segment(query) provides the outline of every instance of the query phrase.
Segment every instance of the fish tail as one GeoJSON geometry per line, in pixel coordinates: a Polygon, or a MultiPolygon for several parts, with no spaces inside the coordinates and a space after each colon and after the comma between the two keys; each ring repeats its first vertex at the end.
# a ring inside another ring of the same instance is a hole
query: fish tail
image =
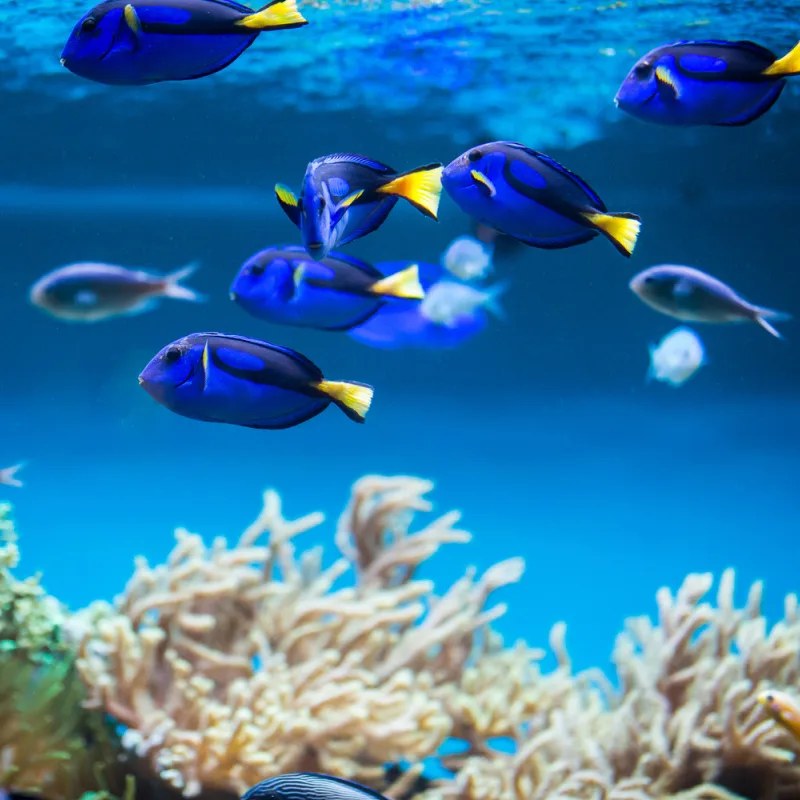
{"type": "Polygon", "coordinates": [[[20,470],[25,465],[25,461],[0,470],[0,484],[20,488],[24,485],[22,481],[15,477],[16,472],[20,470]]]}
{"type": "Polygon", "coordinates": [[[373,294],[391,297],[422,300],[426,294],[419,280],[419,266],[415,264],[379,280],[370,286],[369,292],[373,294]]]}
{"type": "Polygon", "coordinates": [[[295,28],[307,25],[308,21],[298,11],[296,0],[273,0],[260,10],[237,21],[235,25],[258,31],[295,28]]]}
{"type": "Polygon", "coordinates": [[[782,322],[790,320],[792,316],[791,314],[764,307],[754,307],[754,320],[770,334],[779,339],[783,339],[782,334],[769,322],[782,322]]]}
{"type": "Polygon", "coordinates": [[[441,177],[443,169],[441,164],[436,163],[427,165],[399,175],[377,189],[378,193],[402,197],[424,214],[434,219],[438,219],[437,215],[442,188],[441,177]]]}
{"type": "Polygon", "coordinates": [[[372,387],[366,384],[352,382],[323,380],[315,385],[317,389],[325,394],[351,419],[359,423],[363,423],[372,401],[374,391],[372,387]]]}
{"type": "Polygon", "coordinates": [[[498,283],[491,287],[487,290],[488,298],[484,301],[483,306],[494,314],[497,318],[506,321],[506,315],[505,311],[499,302],[500,296],[506,292],[510,286],[510,282],[506,280],[498,283]]]}
{"type": "Polygon", "coordinates": [[[774,62],[762,72],[762,74],[779,78],[787,77],[800,74],[800,41],[788,54],[774,62]]]}
{"type": "Polygon", "coordinates": [[[612,212],[585,211],[581,214],[592,226],[596,228],[608,238],[621,254],[629,258],[635,247],[639,235],[641,224],[641,218],[633,213],[625,212],[616,213],[612,212]]]}
{"type": "Polygon", "coordinates": [[[205,302],[205,296],[188,287],[181,285],[181,281],[190,277],[200,267],[200,262],[193,262],[165,276],[163,284],[163,295],[170,298],[190,301],[195,302],[205,302]]]}

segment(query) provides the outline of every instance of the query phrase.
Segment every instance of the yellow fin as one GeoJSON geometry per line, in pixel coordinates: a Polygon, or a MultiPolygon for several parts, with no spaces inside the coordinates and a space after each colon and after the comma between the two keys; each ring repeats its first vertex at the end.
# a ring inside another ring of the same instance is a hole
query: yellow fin
{"type": "Polygon", "coordinates": [[[350,418],[357,422],[363,422],[371,404],[374,391],[371,386],[352,382],[341,382],[324,380],[316,384],[316,388],[331,398],[344,412],[350,418]]]}
{"type": "Polygon", "coordinates": [[[669,85],[675,93],[675,98],[679,99],[681,94],[679,88],[670,71],[662,65],[656,68],[655,73],[657,79],[663,83],[669,85]]]}
{"type": "Polygon", "coordinates": [[[305,274],[306,270],[305,266],[301,265],[296,267],[295,267],[292,273],[293,282],[295,290],[299,289],[305,274]]]}
{"type": "Polygon", "coordinates": [[[581,214],[591,225],[595,227],[609,239],[619,252],[628,257],[632,254],[640,232],[641,220],[637,215],[625,212],[619,213],[586,211],[581,214]]]}
{"type": "Polygon", "coordinates": [[[291,207],[298,207],[298,201],[294,193],[282,184],[276,184],[274,188],[275,193],[281,203],[291,207]]]}
{"type": "Polygon", "coordinates": [[[208,387],[209,376],[210,372],[210,351],[208,342],[206,342],[203,350],[202,357],[203,378],[204,382],[204,389],[208,387]]]}
{"type": "Polygon", "coordinates": [[[298,11],[296,0],[273,0],[260,10],[237,21],[236,25],[259,31],[300,27],[309,23],[298,11]]]}
{"type": "Polygon", "coordinates": [[[141,24],[135,8],[130,3],[124,7],[123,15],[125,22],[133,33],[137,36],[141,33],[141,24]]]}
{"type": "Polygon", "coordinates": [[[474,169],[470,170],[470,174],[476,182],[489,197],[493,197],[497,194],[496,189],[492,181],[486,175],[479,171],[474,169]]]}
{"type": "Polygon", "coordinates": [[[375,282],[369,289],[370,293],[378,295],[410,299],[423,299],[425,295],[424,289],[419,281],[419,273],[418,264],[409,267],[375,282]]]}
{"type": "Polygon", "coordinates": [[[441,177],[443,169],[442,164],[431,164],[400,175],[377,189],[378,193],[402,197],[408,201],[424,214],[436,220],[442,188],[441,177]]]}
{"type": "Polygon", "coordinates": [[[762,72],[763,75],[778,77],[785,77],[800,74],[800,41],[788,54],[777,60],[762,72]]]}

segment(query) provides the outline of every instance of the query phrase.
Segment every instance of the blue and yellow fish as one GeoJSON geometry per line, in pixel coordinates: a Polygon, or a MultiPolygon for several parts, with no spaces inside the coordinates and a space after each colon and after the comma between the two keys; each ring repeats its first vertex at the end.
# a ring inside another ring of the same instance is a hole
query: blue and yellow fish
{"type": "Polygon", "coordinates": [[[546,155],[514,142],[496,141],[474,147],[450,163],[443,171],[442,183],[448,193],[463,211],[484,225],[513,237],[530,246],[549,249],[563,248],[587,242],[602,232],[622,255],[631,256],[639,234],[640,219],[636,214],[608,212],[602,200],[585,181],[546,155]]]}
{"type": "Polygon", "coordinates": [[[335,331],[345,331],[362,324],[376,313],[390,297],[421,300],[425,295],[419,282],[417,265],[413,264],[387,278],[374,267],[360,260],[338,253],[332,253],[320,262],[312,259],[303,247],[295,246],[277,246],[260,251],[245,262],[230,287],[230,298],[253,316],[275,323],[335,331]]]}
{"type": "Polygon", "coordinates": [[[285,429],[305,422],[320,413],[333,401],[352,421],[363,423],[372,400],[373,388],[365,384],[326,380],[317,366],[297,352],[280,346],[239,336],[219,333],[194,333],[172,342],[156,354],[139,376],[139,383],[158,402],[177,414],[197,420],[264,429],[285,429]]]}
{"type": "Polygon", "coordinates": [[[66,43],[61,56],[61,64],[75,74],[100,83],[114,85],[143,85],[166,81],[191,80],[212,74],[229,65],[251,45],[262,31],[301,27],[308,23],[297,9],[296,0],[273,0],[258,12],[232,0],[106,0],[93,8],[79,20],[66,43]]]}
{"type": "Polygon", "coordinates": [[[637,62],[626,77],[616,95],[615,103],[623,111],[642,120],[663,125],[684,126],[708,125],[741,126],[757,120],[774,105],[786,84],[785,77],[800,74],[800,43],[782,59],[764,46],[748,41],[703,40],[675,42],[652,50],[637,62]]]}
{"type": "Polygon", "coordinates": [[[305,249],[316,260],[324,259],[337,245],[345,245],[376,230],[385,220],[399,198],[403,197],[424,214],[436,220],[440,198],[442,165],[437,162],[400,174],[387,165],[357,154],[333,154],[316,159],[308,164],[299,198],[282,184],[276,184],[275,190],[278,201],[290,220],[300,228],[305,249]]]}

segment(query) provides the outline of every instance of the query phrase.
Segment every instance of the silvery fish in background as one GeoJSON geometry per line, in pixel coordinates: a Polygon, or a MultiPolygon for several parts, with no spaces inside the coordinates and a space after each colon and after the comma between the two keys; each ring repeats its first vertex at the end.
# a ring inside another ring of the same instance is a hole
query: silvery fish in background
{"type": "Polygon", "coordinates": [[[456,238],[450,244],[442,256],[442,265],[454,276],[462,280],[467,281],[484,279],[492,270],[493,243],[486,244],[469,235],[465,235],[456,238]]]}
{"type": "Polygon", "coordinates": [[[751,304],[723,282],[695,268],[677,265],[660,265],[645,270],[635,276],[630,282],[629,287],[641,300],[659,312],[683,321],[721,324],[754,321],[778,339],[783,337],[768,321],[785,321],[791,318],[790,314],[751,304]]]}
{"type": "Polygon", "coordinates": [[[677,387],[689,380],[706,361],[703,343],[694,331],[686,327],[679,327],[666,334],[657,345],[651,345],[649,349],[650,359],[650,365],[647,374],[647,380],[656,380],[677,387]]]}
{"type": "Polygon", "coordinates": [[[101,263],[86,262],[68,265],[49,272],[30,288],[30,301],[34,305],[58,319],[76,322],[92,323],[118,316],[138,314],[150,310],[164,297],[202,303],[204,297],[180,283],[195,272],[199,264],[193,263],[166,275],[101,263]]]}
{"type": "Polygon", "coordinates": [[[427,292],[420,305],[420,312],[423,317],[432,322],[449,327],[455,324],[459,318],[471,315],[480,308],[487,309],[501,319],[505,318],[504,312],[498,301],[500,295],[508,289],[508,282],[503,281],[485,289],[478,288],[467,284],[444,279],[433,285],[427,292]]]}
{"type": "MultiPolygon", "coordinates": [[[[19,488],[23,486],[23,482],[16,477],[16,473],[24,466],[24,462],[6,468],[0,469],[0,485],[10,486],[19,488]]],[[[2,795],[0,795],[0,800],[2,800],[2,795]]]]}

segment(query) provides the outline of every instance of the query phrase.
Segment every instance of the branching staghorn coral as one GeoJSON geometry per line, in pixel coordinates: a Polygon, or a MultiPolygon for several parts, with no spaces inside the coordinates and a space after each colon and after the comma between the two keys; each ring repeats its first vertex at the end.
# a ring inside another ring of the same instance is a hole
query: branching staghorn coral
{"type": "MultiPolygon", "coordinates": [[[[322,771],[382,787],[387,762],[432,756],[453,729],[448,706],[451,683],[459,681],[487,625],[506,611],[503,605],[486,608],[492,591],[521,578],[522,559],[513,559],[494,566],[478,579],[471,570],[441,597],[434,597],[432,582],[415,578],[416,569],[445,543],[470,541],[469,534],[455,528],[460,514],[452,511],[413,534],[409,529],[415,512],[430,510],[428,481],[370,476],[359,481],[337,527],[336,541],[344,556],[324,570],[319,547],[296,556],[294,538],[324,521],[319,513],[291,522],[283,518],[278,494],[267,491],[262,512],[232,549],[220,538],[208,549],[199,537],[181,530],[166,564],[153,568],[139,558],[133,577],[113,608],[99,603],[72,621],[71,632],[78,640],[78,668],[90,692],[88,706],[106,711],[129,728],[122,740],[163,780],[189,797],[210,791],[238,793],[268,776],[296,770],[322,771]],[[333,585],[352,569],[354,585],[336,589],[333,585]]],[[[399,793],[410,778],[392,788],[399,793]]]]}
{"type": "Polygon", "coordinates": [[[72,654],[62,640],[61,631],[66,613],[56,600],[46,594],[37,576],[20,581],[11,572],[18,566],[19,554],[9,504],[0,506],[0,533],[5,544],[0,547],[0,788],[39,796],[48,800],[74,800],[84,793],[105,785],[107,764],[113,764],[115,752],[112,735],[100,715],[85,711],[81,705],[86,692],[75,671],[72,654]]]}
{"type": "Polygon", "coordinates": [[[538,676],[533,668],[507,672],[517,690],[484,681],[477,697],[465,706],[469,714],[453,721],[455,729],[464,728],[475,752],[474,738],[492,733],[475,724],[473,707],[490,708],[492,696],[510,695],[526,699],[511,705],[507,732],[515,727],[516,752],[510,755],[490,751],[484,740],[483,753],[450,763],[458,771],[453,780],[443,781],[425,795],[428,800],[637,800],[670,796],[714,800],[730,800],[732,790],[751,798],[800,797],[800,743],[768,716],[755,700],[759,690],[772,687],[800,690],[800,620],[796,595],[786,597],[784,619],[769,629],[761,611],[761,583],[753,585],[744,609],[736,609],[733,600],[734,572],[728,569],[722,576],[715,607],[703,600],[713,584],[711,575],[690,575],[674,597],[666,588],[658,592],[659,621],[656,626],[646,617],[630,619],[613,652],[621,689],[614,691],[597,672],[589,672],[570,678],[561,625],[554,627],[553,643],[561,666],[552,675],[538,676]]]}

